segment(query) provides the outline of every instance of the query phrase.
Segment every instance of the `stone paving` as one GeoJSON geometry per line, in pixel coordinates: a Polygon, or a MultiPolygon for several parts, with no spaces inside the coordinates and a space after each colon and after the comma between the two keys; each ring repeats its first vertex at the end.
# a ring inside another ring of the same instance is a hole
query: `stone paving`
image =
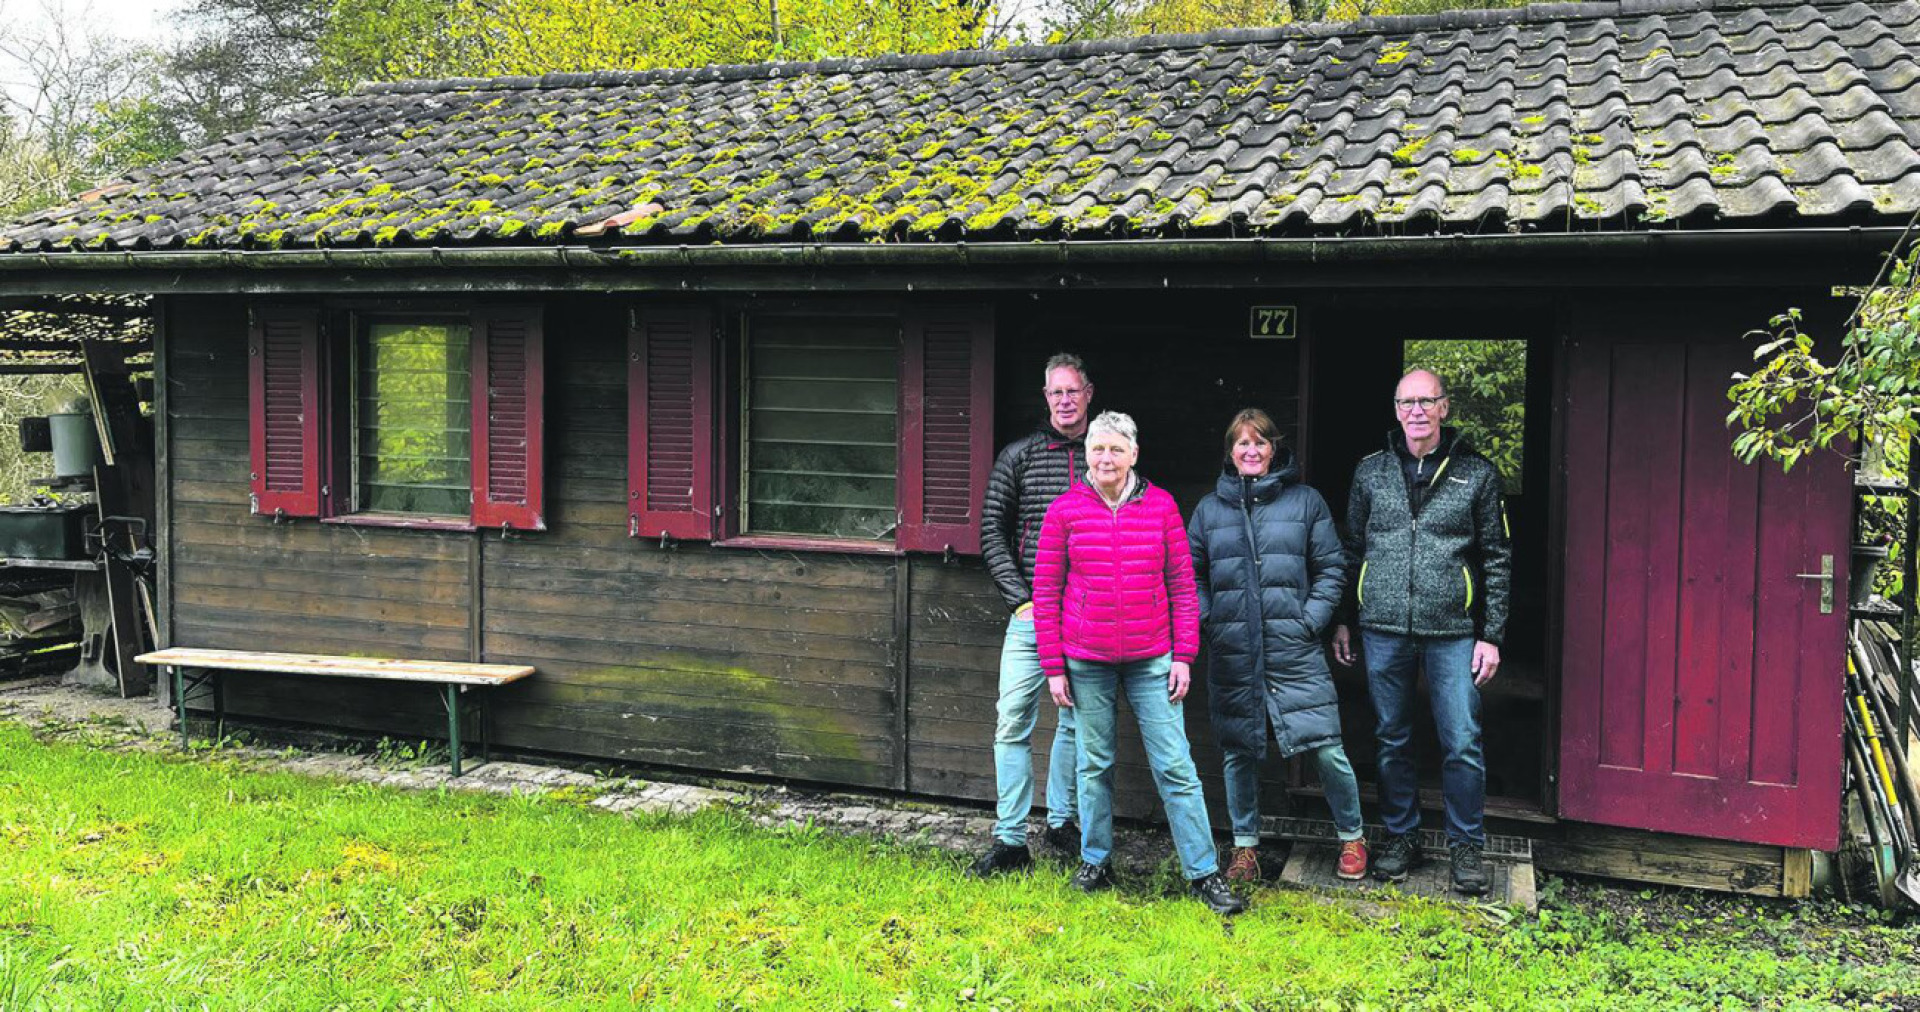
{"type": "MultiPolygon", "coordinates": [[[[229,732],[243,731],[246,744],[225,743],[216,750],[196,753],[294,773],[407,790],[445,789],[510,794],[557,794],[620,815],[656,814],[685,815],[713,807],[731,808],[758,825],[777,830],[807,827],[887,838],[970,855],[984,847],[994,820],[981,811],[877,796],[810,791],[797,788],[690,778],[669,779],[665,771],[649,770],[645,777],[597,774],[563,766],[500,759],[468,768],[464,776],[453,779],[446,763],[430,764],[413,758],[411,748],[381,748],[368,739],[335,734],[239,724],[229,719],[229,732]]],[[[0,683],[0,718],[25,725],[43,737],[80,741],[99,747],[179,755],[179,742],[172,712],[151,697],[128,700],[58,683],[52,678],[0,683]]],[[[1148,875],[1172,857],[1171,840],[1162,830],[1118,827],[1113,864],[1122,875],[1148,875]]],[[[1039,824],[1029,834],[1039,852],[1039,824]]]]}

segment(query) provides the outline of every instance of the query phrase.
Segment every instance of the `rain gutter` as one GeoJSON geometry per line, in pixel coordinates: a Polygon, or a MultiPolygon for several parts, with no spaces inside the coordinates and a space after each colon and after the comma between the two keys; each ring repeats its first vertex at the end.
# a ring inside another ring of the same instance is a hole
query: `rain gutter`
{"type": "Polygon", "coordinates": [[[1541,233],[1389,237],[1168,239],[923,243],[804,243],[737,245],[374,248],[178,251],[15,252],[0,255],[0,284],[17,284],[22,274],[117,273],[407,270],[429,274],[440,271],[549,270],[592,272],[725,269],[942,268],[1082,268],[1117,265],[1330,265],[1392,262],[1445,264],[1463,261],[1512,260],[1531,265],[1738,254],[1743,258],[1819,254],[1879,257],[1900,237],[1902,227],[1869,226],[1594,233],[1541,233]]]}

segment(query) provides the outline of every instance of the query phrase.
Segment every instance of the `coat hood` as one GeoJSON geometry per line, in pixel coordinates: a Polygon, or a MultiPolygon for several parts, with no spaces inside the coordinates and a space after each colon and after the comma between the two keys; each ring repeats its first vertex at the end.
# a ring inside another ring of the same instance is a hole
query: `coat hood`
{"type": "Polygon", "coordinates": [[[1216,494],[1226,502],[1237,507],[1245,505],[1246,492],[1250,484],[1253,504],[1262,504],[1271,502],[1278,498],[1288,484],[1299,484],[1301,472],[1296,455],[1290,447],[1276,446],[1273,460],[1267,473],[1249,482],[1243,480],[1230,460],[1223,464],[1222,473],[1216,484],[1216,494]]]}

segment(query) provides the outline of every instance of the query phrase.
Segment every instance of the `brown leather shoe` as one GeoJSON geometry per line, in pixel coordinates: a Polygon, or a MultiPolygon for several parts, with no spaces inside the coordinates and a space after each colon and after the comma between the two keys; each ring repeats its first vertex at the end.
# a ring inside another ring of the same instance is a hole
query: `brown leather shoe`
{"type": "Polygon", "coordinates": [[[1343,841],[1339,854],[1336,873],[1339,878],[1347,880],[1359,880],[1365,876],[1368,868],[1368,851],[1364,840],[1343,841]]]}
{"type": "Polygon", "coordinates": [[[1229,866],[1225,874],[1226,879],[1230,882],[1243,882],[1256,883],[1261,880],[1261,871],[1257,855],[1257,848],[1234,848],[1229,866]]]}

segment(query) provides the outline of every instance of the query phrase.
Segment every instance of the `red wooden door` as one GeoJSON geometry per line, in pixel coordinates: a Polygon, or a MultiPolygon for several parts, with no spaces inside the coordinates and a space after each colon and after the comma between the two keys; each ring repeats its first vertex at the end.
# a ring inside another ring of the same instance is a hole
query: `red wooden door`
{"type": "Polygon", "coordinates": [[[1742,466],[1730,453],[1726,390],[1731,372],[1751,364],[1746,346],[1731,343],[1578,341],[1569,346],[1564,481],[1566,549],[1562,670],[1561,815],[1576,820],[1732,840],[1832,850],[1838,838],[1850,495],[1848,474],[1833,454],[1823,454],[1783,474],[1777,465],[1742,466]],[[1795,575],[1819,571],[1823,556],[1833,557],[1833,613],[1821,614],[1821,583],[1795,575]]]}

